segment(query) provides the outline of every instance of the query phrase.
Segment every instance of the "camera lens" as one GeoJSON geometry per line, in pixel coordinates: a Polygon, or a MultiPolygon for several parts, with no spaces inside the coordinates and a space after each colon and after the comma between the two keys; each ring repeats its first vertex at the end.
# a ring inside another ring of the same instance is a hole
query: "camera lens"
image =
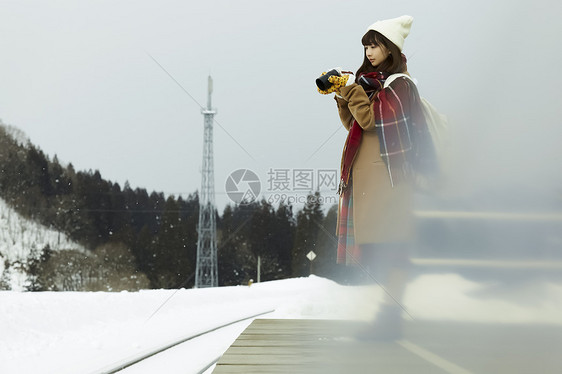
{"type": "Polygon", "coordinates": [[[340,74],[336,69],[332,69],[325,74],[316,79],[316,84],[319,89],[325,91],[329,89],[333,84],[328,80],[330,76],[335,76],[333,75],[339,76],[340,74]]]}

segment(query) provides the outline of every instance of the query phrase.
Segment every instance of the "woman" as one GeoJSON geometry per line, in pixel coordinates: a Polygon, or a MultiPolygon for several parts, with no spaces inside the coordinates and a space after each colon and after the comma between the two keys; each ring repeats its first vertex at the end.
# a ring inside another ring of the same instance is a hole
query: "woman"
{"type": "Polygon", "coordinates": [[[406,59],[402,52],[404,40],[409,33],[413,18],[408,15],[392,19],[379,21],[369,27],[362,40],[365,50],[363,63],[356,73],[357,80],[350,71],[328,79],[334,85],[329,89],[320,93],[335,92],[337,105],[343,126],[349,131],[342,156],[338,224],[338,263],[356,264],[367,270],[373,279],[385,286],[387,296],[377,318],[377,322],[375,334],[385,337],[396,337],[400,335],[401,306],[400,301],[405,285],[409,243],[413,240],[414,231],[411,216],[413,182],[415,174],[429,172],[434,159],[430,136],[420,106],[420,98],[414,83],[406,77],[396,78],[385,88],[385,80],[392,74],[407,73],[406,59]]]}

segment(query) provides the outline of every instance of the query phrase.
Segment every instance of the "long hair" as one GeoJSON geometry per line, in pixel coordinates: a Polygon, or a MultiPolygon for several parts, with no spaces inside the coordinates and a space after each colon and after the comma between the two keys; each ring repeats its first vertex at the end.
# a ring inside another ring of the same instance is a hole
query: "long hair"
{"type": "Polygon", "coordinates": [[[360,73],[373,72],[386,72],[391,74],[398,73],[404,73],[406,70],[406,65],[402,58],[402,54],[399,48],[387,38],[379,32],[370,29],[362,38],[362,42],[363,46],[373,45],[382,46],[389,50],[390,54],[384,61],[377,66],[373,66],[366,56],[364,51],[364,59],[362,64],[357,71],[356,76],[357,78],[360,73]]]}

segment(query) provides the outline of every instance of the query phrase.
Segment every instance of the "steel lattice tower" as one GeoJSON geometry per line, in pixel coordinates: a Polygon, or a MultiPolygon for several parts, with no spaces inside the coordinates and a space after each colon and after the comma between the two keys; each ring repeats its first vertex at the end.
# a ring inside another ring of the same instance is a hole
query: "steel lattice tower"
{"type": "Polygon", "coordinates": [[[213,128],[214,116],[216,112],[211,105],[211,96],[213,88],[212,76],[208,76],[208,92],[207,107],[200,110],[204,116],[204,135],[201,189],[199,200],[200,205],[198,231],[197,255],[197,259],[195,281],[195,287],[199,288],[208,287],[218,287],[218,271],[217,258],[216,235],[215,201],[214,180],[213,143],[213,128]]]}

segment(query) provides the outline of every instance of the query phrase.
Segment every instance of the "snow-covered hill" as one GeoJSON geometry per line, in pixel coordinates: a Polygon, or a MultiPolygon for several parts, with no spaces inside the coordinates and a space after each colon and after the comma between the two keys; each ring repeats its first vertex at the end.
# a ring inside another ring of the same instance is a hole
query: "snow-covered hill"
{"type": "Polygon", "coordinates": [[[0,199],[0,277],[9,289],[16,290],[21,290],[25,289],[28,279],[25,269],[30,259],[35,258],[41,254],[41,250],[47,246],[54,251],[65,249],[85,251],[84,247],[72,241],[64,234],[22,217],[10,207],[6,203],[4,200],[0,199]]]}

